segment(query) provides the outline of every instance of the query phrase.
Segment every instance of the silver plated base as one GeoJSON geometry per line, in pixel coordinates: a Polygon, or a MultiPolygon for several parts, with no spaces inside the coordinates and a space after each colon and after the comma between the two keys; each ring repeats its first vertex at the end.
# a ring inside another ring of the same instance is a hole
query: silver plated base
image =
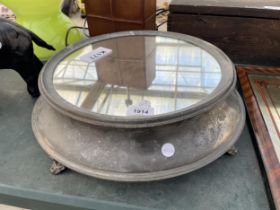
{"type": "Polygon", "coordinates": [[[130,182],[149,181],[165,179],[188,173],[204,166],[213,161],[230,150],[237,140],[243,129],[245,121],[245,113],[243,103],[238,93],[236,91],[221,102],[212,110],[187,120],[171,124],[149,128],[143,128],[133,129],[102,127],[80,122],[71,118],[61,114],[55,110],[41,97],[37,102],[34,108],[32,118],[32,125],[34,133],[39,143],[43,149],[50,157],[70,169],[91,176],[103,179],[109,180],[130,182]]]}

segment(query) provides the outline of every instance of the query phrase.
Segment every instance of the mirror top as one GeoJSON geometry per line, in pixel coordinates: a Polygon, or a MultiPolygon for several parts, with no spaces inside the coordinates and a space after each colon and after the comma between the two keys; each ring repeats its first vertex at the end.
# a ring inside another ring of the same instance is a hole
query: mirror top
{"type": "Polygon", "coordinates": [[[209,49],[203,45],[204,41],[201,40],[202,46],[198,43],[194,43],[192,39],[183,39],[170,35],[175,33],[167,33],[170,36],[162,36],[166,34],[153,32],[155,34],[149,34],[129,36],[118,36],[96,41],[88,42],[64,54],[55,65],[52,70],[51,83],[55,95],[69,107],[73,108],[78,112],[80,111],[89,115],[118,119],[127,121],[132,120],[150,119],[168,115],[177,114],[188,110],[199,111],[195,109],[201,105],[205,107],[205,103],[209,102],[215,96],[226,86],[230,86],[233,81],[232,71],[226,74],[223,70],[223,63],[214,55],[221,52],[210,53],[213,46],[209,45],[209,49]]]}

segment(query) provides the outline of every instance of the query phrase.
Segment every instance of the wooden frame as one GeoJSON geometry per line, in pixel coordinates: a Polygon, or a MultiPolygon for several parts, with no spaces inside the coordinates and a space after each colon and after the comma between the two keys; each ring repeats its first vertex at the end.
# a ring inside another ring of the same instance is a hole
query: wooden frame
{"type": "Polygon", "coordinates": [[[280,74],[280,68],[269,67],[247,66],[237,66],[237,72],[240,84],[242,89],[244,101],[245,101],[247,112],[249,116],[256,139],[259,150],[263,161],[267,176],[272,195],[276,209],[280,209],[280,165],[269,134],[261,112],[259,108],[258,103],[255,96],[248,77],[249,74],[280,74]]]}

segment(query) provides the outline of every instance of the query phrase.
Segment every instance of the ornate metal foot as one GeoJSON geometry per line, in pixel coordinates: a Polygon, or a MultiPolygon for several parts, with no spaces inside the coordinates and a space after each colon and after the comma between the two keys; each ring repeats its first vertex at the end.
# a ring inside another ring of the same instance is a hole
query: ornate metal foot
{"type": "Polygon", "coordinates": [[[227,152],[226,154],[231,156],[235,156],[238,152],[238,149],[234,146],[232,146],[227,152]]]}
{"type": "Polygon", "coordinates": [[[50,168],[50,172],[54,175],[57,175],[61,173],[65,170],[66,170],[66,167],[60,163],[54,160],[53,161],[53,162],[50,168]]]}

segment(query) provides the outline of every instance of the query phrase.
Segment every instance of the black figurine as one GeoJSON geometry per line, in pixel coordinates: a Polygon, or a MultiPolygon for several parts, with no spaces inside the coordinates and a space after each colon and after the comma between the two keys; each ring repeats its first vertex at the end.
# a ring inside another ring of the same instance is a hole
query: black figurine
{"type": "Polygon", "coordinates": [[[51,46],[49,45],[39,37],[31,31],[13,22],[6,19],[0,18],[0,69],[12,69],[18,72],[27,84],[27,89],[29,93],[32,97],[37,97],[40,95],[37,82],[40,71],[44,65],[37,57],[34,53],[32,42],[33,41],[39,46],[43,47],[50,50],[56,50],[51,46]]]}

